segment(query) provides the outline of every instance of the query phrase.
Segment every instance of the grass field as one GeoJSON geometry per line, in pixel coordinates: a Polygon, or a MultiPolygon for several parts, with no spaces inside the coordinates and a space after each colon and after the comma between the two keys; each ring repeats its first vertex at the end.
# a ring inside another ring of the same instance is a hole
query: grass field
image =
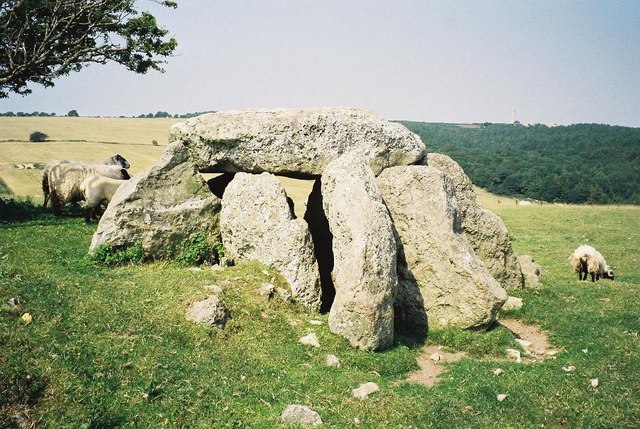
{"type": "MultiPolygon", "coordinates": [[[[424,344],[400,335],[392,348],[379,354],[351,350],[346,341],[328,332],[327,316],[307,312],[301,307],[278,298],[268,301],[257,292],[264,282],[284,283],[275,271],[254,262],[221,270],[195,270],[168,262],[110,268],[94,264],[86,254],[95,227],[73,217],[55,218],[45,213],[33,220],[0,223],[0,427],[10,427],[20,420],[28,427],[61,428],[169,427],[174,428],[264,428],[283,427],[278,418],[288,403],[302,403],[319,412],[327,428],[465,428],[488,427],[513,428],[640,428],[640,252],[640,207],[583,207],[556,205],[517,206],[513,200],[480,192],[479,201],[507,222],[516,252],[530,254],[544,267],[543,289],[513,292],[525,301],[524,308],[499,315],[543,327],[558,355],[530,365],[505,360],[505,348],[519,348],[512,334],[501,325],[487,332],[430,331],[426,342],[469,353],[467,358],[446,365],[447,371],[433,388],[406,381],[424,344]],[[183,318],[187,305],[208,295],[210,285],[219,286],[233,316],[224,330],[193,325],[183,318]],[[582,243],[592,244],[602,252],[616,273],[616,281],[579,282],[566,261],[572,250],[582,243]],[[368,381],[376,382],[382,390],[363,401],[351,397],[351,390],[368,381]],[[310,348],[297,341],[310,332],[317,333],[322,347],[310,348]],[[340,357],[340,369],[324,365],[327,353],[340,357]],[[20,317],[26,312],[34,318],[28,325],[20,317]],[[19,298],[19,308],[8,305],[10,298],[19,298]],[[492,373],[498,366],[505,372],[499,377],[492,373]],[[495,398],[500,393],[508,395],[502,403],[495,398]],[[596,388],[589,383],[594,377],[600,381],[596,388]]],[[[309,183],[292,182],[287,185],[303,200],[309,183]]]]}
{"type": "MultiPolygon", "coordinates": [[[[42,171],[38,168],[20,168],[25,164],[38,164],[42,166],[54,159],[69,159],[87,162],[98,162],[120,152],[130,163],[133,174],[147,169],[158,160],[168,140],[170,126],[182,120],[178,119],[143,119],[121,118],[25,117],[20,118],[0,117],[0,178],[15,196],[40,196],[42,171]],[[46,133],[49,137],[48,141],[41,143],[29,143],[29,135],[36,130],[46,133]],[[158,146],[151,145],[153,140],[157,141],[158,146]]],[[[5,193],[0,186],[0,194],[5,193]]]]}

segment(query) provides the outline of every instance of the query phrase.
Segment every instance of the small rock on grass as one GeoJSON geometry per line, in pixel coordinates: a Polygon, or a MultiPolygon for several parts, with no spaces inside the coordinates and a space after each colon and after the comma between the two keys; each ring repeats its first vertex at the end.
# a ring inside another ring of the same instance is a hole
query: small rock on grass
{"type": "Polygon", "coordinates": [[[340,366],[340,362],[338,357],[334,355],[328,354],[326,360],[326,365],[330,367],[334,367],[339,368],[340,366]]]}
{"type": "Polygon", "coordinates": [[[435,362],[437,362],[441,360],[442,359],[442,355],[439,353],[435,352],[430,355],[430,359],[435,362]]]}
{"type": "Polygon", "coordinates": [[[572,365],[566,365],[568,366],[563,366],[563,371],[567,373],[570,373],[575,371],[576,367],[572,365]]]}
{"type": "Polygon", "coordinates": [[[215,326],[221,329],[225,326],[227,322],[231,317],[230,313],[225,303],[216,296],[211,294],[207,299],[193,303],[187,308],[186,315],[187,320],[196,323],[200,323],[215,326]]]}
{"type": "Polygon", "coordinates": [[[314,347],[320,347],[320,344],[318,339],[315,333],[311,333],[299,339],[300,343],[314,347]]]}
{"type": "Polygon", "coordinates": [[[510,349],[506,349],[508,359],[509,358],[515,359],[518,363],[522,361],[520,351],[516,349],[512,349],[508,348],[510,349]]]}
{"type": "Polygon", "coordinates": [[[499,376],[503,374],[503,370],[500,368],[498,368],[494,370],[493,373],[495,376],[499,376]]]}
{"type": "Polygon", "coordinates": [[[259,293],[260,295],[268,299],[272,298],[275,292],[275,288],[273,284],[270,283],[266,283],[260,286],[259,293]]]}
{"type": "Polygon", "coordinates": [[[319,414],[308,407],[298,404],[293,404],[288,406],[283,412],[281,416],[281,422],[296,423],[305,426],[311,426],[316,427],[322,425],[322,421],[319,414]]]}
{"type": "Polygon", "coordinates": [[[33,319],[31,314],[29,313],[24,313],[21,317],[21,319],[24,323],[28,325],[28,324],[32,323],[32,321],[33,319]]]}
{"type": "Polygon", "coordinates": [[[509,296],[507,300],[504,304],[501,309],[504,310],[514,310],[521,309],[523,305],[523,300],[520,298],[509,296]]]}
{"type": "Polygon", "coordinates": [[[503,402],[506,398],[509,395],[505,394],[499,394],[497,395],[497,399],[499,402],[503,402]]]}
{"type": "Polygon", "coordinates": [[[590,380],[590,386],[594,388],[598,387],[599,385],[599,379],[597,378],[595,378],[590,380]]]}
{"type": "Polygon", "coordinates": [[[379,387],[376,383],[368,382],[363,384],[357,388],[352,390],[352,394],[355,398],[363,400],[367,398],[370,394],[380,391],[379,387]]]}

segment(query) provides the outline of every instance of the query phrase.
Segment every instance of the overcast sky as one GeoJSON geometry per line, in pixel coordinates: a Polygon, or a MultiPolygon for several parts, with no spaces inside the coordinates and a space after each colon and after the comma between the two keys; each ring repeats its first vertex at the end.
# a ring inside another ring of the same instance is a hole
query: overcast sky
{"type": "Polygon", "coordinates": [[[93,66],[56,81],[55,88],[33,87],[34,94],[0,99],[0,111],[41,111],[65,114],[73,108],[84,116],[127,116],[164,111],[171,113],[252,108],[351,106],[374,110],[387,119],[403,119],[433,122],[510,122],[513,108],[522,123],[602,123],[640,127],[640,0],[570,1],[514,1],[482,0],[473,1],[283,0],[178,0],[178,10],[159,7],[148,0],[140,0],[138,4],[156,15],[162,27],[168,28],[179,44],[175,57],[169,58],[165,74],[136,75],[117,65],[93,66]]]}

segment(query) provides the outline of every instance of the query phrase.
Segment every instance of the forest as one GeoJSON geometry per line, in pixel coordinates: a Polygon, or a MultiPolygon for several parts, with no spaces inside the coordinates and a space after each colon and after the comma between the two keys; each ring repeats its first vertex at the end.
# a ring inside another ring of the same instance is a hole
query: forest
{"type": "Polygon", "coordinates": [[[466,125],[401,121],[404,125],[420,136],[427,146],[428,151],[449,155],[461,165],[473,183],[496,194],[552,202],[598,204],[640,204],[640,128],[634,128],[596,124],[580,124],[565,126],[494,124],[490,123],[466,125]]]}

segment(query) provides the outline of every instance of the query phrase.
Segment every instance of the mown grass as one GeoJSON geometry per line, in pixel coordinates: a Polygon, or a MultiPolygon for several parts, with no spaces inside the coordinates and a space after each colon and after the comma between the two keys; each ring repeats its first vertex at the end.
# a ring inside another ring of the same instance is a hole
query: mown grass
{"type": "Polygon", "coordinates": [[[415,365],[420,344],[401,335],[393,348],[380,354],[352,350],[344,340],[328,332],[326,315],[310,314],[300,307],[277,298],[268,302],[257,293],[265,281],[284,285],[276,273],[254,262],[216,272],[207,268],[197,272],[168,262],[110,268],[96,265],[85,255],[95,226],[86,225],[79,219],[42,216],[30,221],[0,223],[0,427],[8,426],[19,412],[46,428],[151,427],[280,428],[279,416],[288,403],[303,403],[320,413],[326,427],[357,427],[388,427],[639,427],[640,421],[640,347],[639,273],[637,261],[638,208],[536,206],[530,207],[505,206],[494,209],[508,222],[517,252],[532,254],[545,268],[544,289],[514,293],[524,298],[524,309],[504,315],[539,324],[549,333],[552,344],[563,352],[537,365],[478,359],[482,355],[504,356],[504,348],[516,345],[504,327],[485,332],[432,331],[426,341],[469,352],[471,357],[450,365],[442,381],[432,388],[403,381],[415,365]],[[565,261],[573,247],[587,240],[603,251],[621,281],[578,282],[565,261]],[[183,318],[187,304],[205,297],[212,283],[221,287],[233,317],[223,331],[191,324],[183,318]],[[350,390],[367,381],[378,382],[382,391],[361,402],[351,397],[350,390]],[[312,331],[320,338],[321,348],[311,349],[298,343],[298,338],[312,331]],[[327,354],[337,354],[343,366],[330,369],[323,364],[327,354]],[[6,302],[18,296],[23,304],[17,310],[6,302]],[[34,319],[28,326],[19,317],[28,311],[34,319]],[[498,378],[491,373],[498,365],[506,372],[498,378]],[[561,367],[574,364],[576,371],[566,374],[561,367]],[[600,378],[598,388],[589,387],[591,378],[600,378]],[[503,403],[495,400],[498,393],[509,394],[503,403]],[[311,319],[323,321],[321,326],[311,325],[311,319]]]}

